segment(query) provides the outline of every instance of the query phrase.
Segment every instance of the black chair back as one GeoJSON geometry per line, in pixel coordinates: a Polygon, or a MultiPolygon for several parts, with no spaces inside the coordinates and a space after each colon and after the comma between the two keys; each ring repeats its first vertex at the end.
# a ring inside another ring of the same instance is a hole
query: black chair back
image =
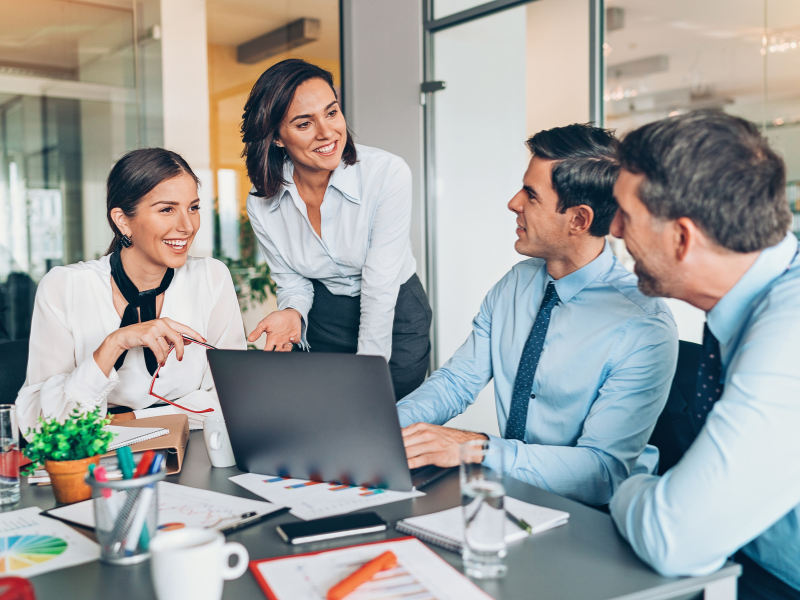
{"type": "Polygon", "coordinates": [[[660,458],[658,474],[663,474],[677,463],[695,439],[697,433],[691,415],[694,400],[697,375],[702,354],[702,345],[680,340],[676,372],[673,379],[667,403],[657,422],[649,443],[659,448],[660,458]]]}
{"type": "Polygon", "coordinates": [[[18,393],[25,382],[28,358],[29,343],[27,339],[0,343],[0,404],[14,404],[18,393]]]}

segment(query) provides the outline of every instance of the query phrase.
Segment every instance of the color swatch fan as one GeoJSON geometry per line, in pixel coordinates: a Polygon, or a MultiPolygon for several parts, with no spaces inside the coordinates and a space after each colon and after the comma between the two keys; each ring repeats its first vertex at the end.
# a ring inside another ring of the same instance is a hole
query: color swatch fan
{"type": "Polygon", "coordinates": [[[16,571],[49,561],[64,552],[67,547],[67,542],[61,538],[42,535],[21,535],[0,538],[0,573],[6,573],[16,571]]]}
{"type": "Polygon", "coordinates": [[[41,515],[41,509],[37,507],[0,513],[0,576],[14,575],[28,578],[50,571],[85,563],[99,558],[100,550],[97,544],[61,522],[41,515]]]}

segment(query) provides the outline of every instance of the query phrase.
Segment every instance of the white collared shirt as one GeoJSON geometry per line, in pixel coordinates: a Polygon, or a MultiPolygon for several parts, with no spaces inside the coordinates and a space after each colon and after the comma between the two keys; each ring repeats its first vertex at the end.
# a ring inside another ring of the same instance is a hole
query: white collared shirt
{"type": "MultiPolygon", "coordinates": [[[[142,410],[160,401],[149,394],[152,377],[146,369],[142,347],[129,350],[119,371],[113,368],[107,378],[95,362],[93,354],[106,338],[120,327],[121,318],[113,304],[110,261],[107,256],[100,259],[52,269],[41,281],[37,290],[32,323],[26,381],[16,400],[19,425],[23,433],[35,426],[39,416],[64,418],[79,405],[87,411],[101,405],[104,413],[108,406],[125,406],[134,409],[138,418],[163,414],[184,413],[189,416],[191,429],[201,428],[204,416],[186,412],[170,406],[142,410]]],[[[174,278],[165,293],[160,316],[188,326],[206,338],[209,344],[219,348],[245,350],[246,344],[240,310],[230,274],[224,264],[214,259],[189,257],[185,265],[175,270],[174,278]]],[[[194,410],[209,408],[219,411],[219,405],[204,349],[196,345],[188,345],[182,362],[178,362],[173,350],[160,372],[153,391],[157,394],[194,410]]]]}
{"type": "Polygon", "coordinates": [[[317,235],[309,221],[306,207],[293,181],[293,163],[287,159],[284,170],[285,184],[275,196],[268,198],[248,196],[247,207],[251,224],[264,252],[278,290],[278,309],[295,308],[303,317],[303,346],[307,345],[305,327],[313,300],[313,287],[309,279],[320,280],[332,294],[355,297],[361,295],[361,314],[358,341],[358,354],[383,355],[388,361],[391,355],[392,333],[395,306],[400,286],[414,274],[416,268],[409,237],[412,204],[410,170],[402,159],[379,149],[357,145],[358,163],[348,167],[342,162],[332,173],[321,207],[321,236],[317,235]]]}

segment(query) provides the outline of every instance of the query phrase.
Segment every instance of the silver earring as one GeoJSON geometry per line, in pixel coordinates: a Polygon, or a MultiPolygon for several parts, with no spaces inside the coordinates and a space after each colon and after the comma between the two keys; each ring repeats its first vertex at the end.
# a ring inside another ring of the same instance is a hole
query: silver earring
{"type": "Polygon", "coordinates": [[[130,237],[126,235],[123,235],[120,241],[123,247],[128,248],[130,248],[133,244],[133,243],[130,237]]]}

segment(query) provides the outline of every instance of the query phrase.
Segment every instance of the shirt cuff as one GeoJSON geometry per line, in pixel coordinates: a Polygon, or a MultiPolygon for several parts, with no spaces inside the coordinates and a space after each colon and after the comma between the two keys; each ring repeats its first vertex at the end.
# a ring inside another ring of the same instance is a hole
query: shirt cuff
{"type": "Polygon", "coordinates": [[[389,347],[387,348],[385,344],[382,344],[378,341],[374,339],[359,339],[357,350],[357,354],[361,355],[380,356],[384,357],[388,362],[391,357],[391,337],[389,340],[389,347]]]}
{"type": "Polygon", "coordinates": [[[498,447],[502,450],[500,454],[491,454],[484,460],[483,464],[498,473],[509,473],[516,461],[517,445],[517,441],[502,438],[490,434],[486,434],[490,442],[490,447],[498,447]]]}
{"type": "Polygon", "coordinates": [[[95,361],[93,356],[89,356],[71,373],[65,386],[66,395],[85,409],[90,410],[100,405],[120,381],[116,369],[112,368],[107,378],[95,361]]]}
{"type": "Polygon", "coordinates": [[[308,344],[306,335],[307,329],[308,314],[309,310],[304,310],[291,301],[287,301],[285,305],[281,306],[279,304],[279,310],[289,309],[290,308],[298,311],[301,316],[301,338],[299,345],[301,349],[307,351],[310,347],[308,344]]]}
{"type": "MultiPolygon", "coordinates": [[[[631,541],[630,534],[630,526],[634,526],[632,517],[637,512],[634,505],[639,501],[647,489],[655,485],[661,479],[656,476],[644,474],[632,476],[622,483],[612,498],[609,507],[612,518],[621,534],[626,540],[631,541]]],[[[641,528],[641,522],[637,525],[641,528]]]]}
{"type": "Polygon", "coordinates": [[[407,427],[417,422],[419,422],[413,418],[412,402],[406,402],[406,399],[402,399],[397,406],[398,417],[401,428],[407,427]]]}

